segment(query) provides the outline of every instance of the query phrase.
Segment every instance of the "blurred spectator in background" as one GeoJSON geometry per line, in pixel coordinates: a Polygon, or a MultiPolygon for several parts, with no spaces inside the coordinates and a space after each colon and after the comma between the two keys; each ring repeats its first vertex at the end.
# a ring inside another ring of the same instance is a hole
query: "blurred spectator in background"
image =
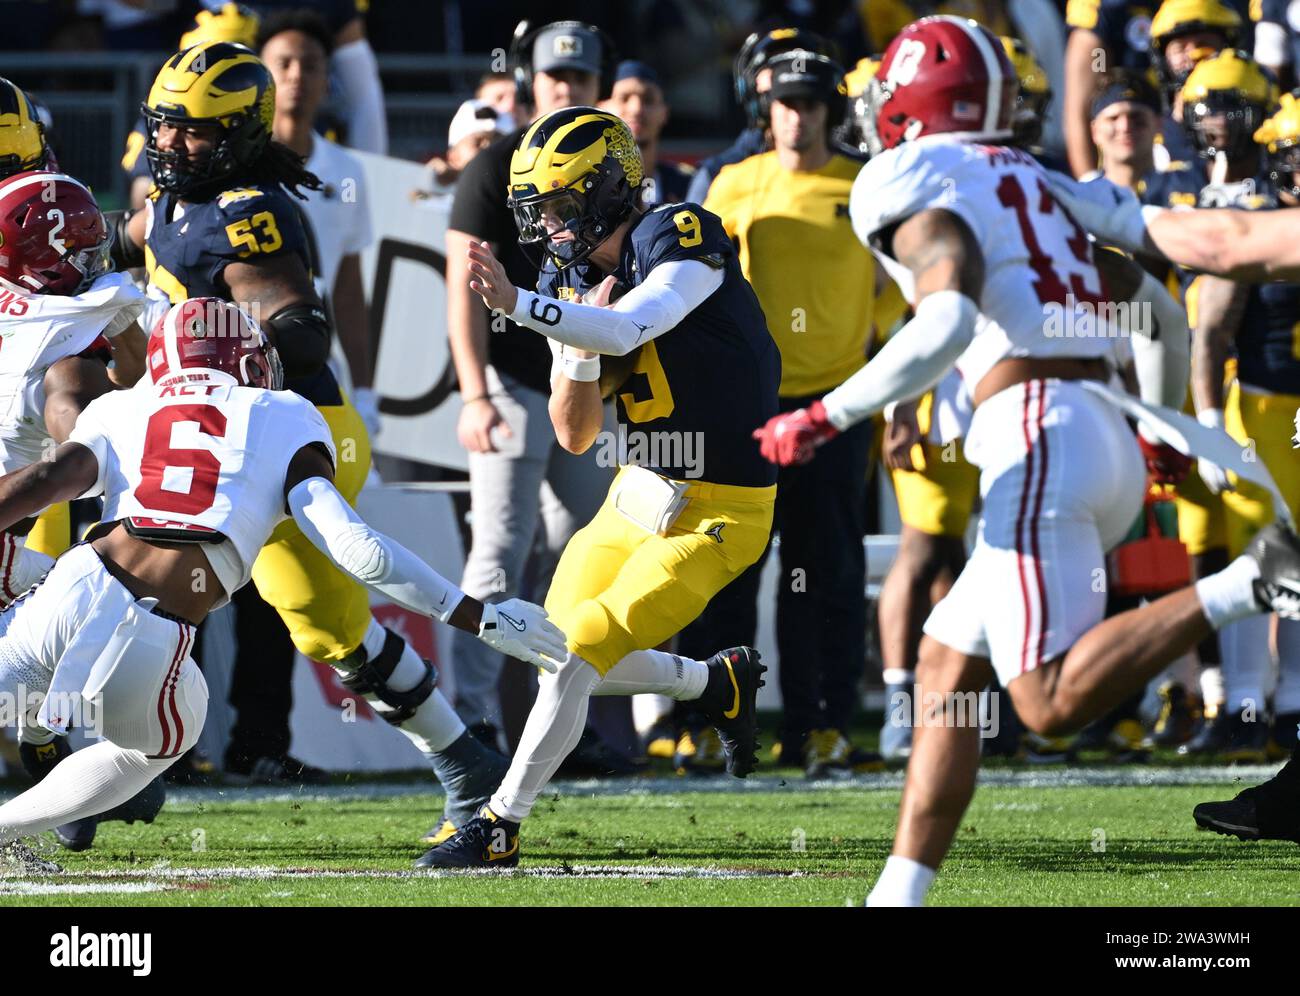
{"type": "Polygon", "coordinates": [[[352,401],[373,440],[381,425],[372,383],[369,317],[363,286],[360,255],[373,241],[364,173],[358,159],[346,150],[312,130],[326,95],[332,36],[325,21],[310,9],[286,10],[268,16],[263,22],[257,42],[258,52],[277,83],[273,137],[306,159],[306,169],[322,181],[322,190],[308,190],[303,208],[316,255],[315,273],[321,298],[330,306],[335,330],[349,368],[352,401]]]}
{"type": "Polygon", "coordinates": [[[501,137],[514,131],[517,126],[511,113],[498,109],[483,99],[473,98],[461,104],[451,122],[447,138],[448,147],[445,157],[433,157],[426,165],[432,169],[438,185],[449,186],[454,183],[471,160],[501,137]]]}
{"type": "MultiPolygon", "coordinates": [[[[791,412],[814,403],[825,389],[860,369],[870,348],[877,276],[873,257],[852,232],[848,197],[861,163],[832,149],[829,132],[844,120],[843,70],[827,57],[798,49],[769,59],[770,87],[762,100],[763,118],[770,120],[774,149],[721,168],[704,207],[716,214],[739,247],[739,261],[759,300],[782,357],[780,409],[791,412]]],[[[781,535],[776,624],[783,712],[779,740],[781,762],[804,767],[810,777],[882,767],[879,757],[853,748],[847,736],[866,657],[864,519],[872,429],[869,419],[824,444],[807,464],[780,470],[773,530],[781,535]]],[[[752,645],[757,625],[756,600],[765,556],[720,592],[678,639],[683,656],[701,658],[700,649],[712,645],[752,645]]]]}
{"type": "Polygon", "coordinates": [[[1100,156],[1102,174],[1112,182],[1136,191],[1144,177],[1154,169],[1154,147],[1161,115],[1161,104],[1159,95],[1142,74],[1121,71],[1093,99],[1091,114],[1091,138],[1100,156]]]}
{"type": "Polygon", "coordinates": [[[97,17],[102,20],[102,38],[104,47],[111,50],[161,51],[169,49],[173,41],[203,7],[197,0],[77,0],[77,12],[83,15],[97,17]]]}
{"type": "MultiPolygon", "coordinates": [[[[1064,117],[1067,158],[1076,177],[1096,169],[1098,164],[1090,127],[1090,106],[1101,78],[1117,69],[1146,71],[1153,66],[1153,14],[1152,3],[1126,0],[1068,0],[1067,21],[1070,31],[1065,54],[1064,117]]],[[[1161,41],[1155,62],[1163,60],[1181,64],[1182,51],[1168,53],[1168,44],[1173,38],[1207,31],[1218,38],[1187,38],[1187,50],[1207,42],[1215,51],[1227,44],[1222,30],[1231,22],[1241,32],[1234,43],[1253,47],[1247,0],[1166,0],[1157,11],[1161,41]]]]}
{"type": "MultiPolygon", "coordinates": [[[[333,112],[342,122],[342,132],[338,137],[342,144],[358,150],[387,155],[388,137],[384,95],[375,56],[366,35],[364,13],[369,7],[369,0],[317,0],[305,5],[302,0],[253,0],[252,7],[264,17],[286,9],[309,7],[323,18],[333,34],[334,49],[330,61],[330,87],[329,102],[333,112]]],[[[391,13],[400,18],[400,9],[391,13]]]]}
{"type": "MultiPolygon", "coordinates": [[[[539,267],[522,251],[513,214],[507,204],[511,157],[527,129],[522,126],[477,155],[466,167],[456,189],[447,235],[447,330],[463,404],[457,434],[467,451],[471,488],[471,542],[461,587],[490,603],[518,595],[535,533],[541,529],[546,550],[535,566],[533,597],[542,599],[559,555],[573,533],[595,514],[611,477],[610,470],[596,466],[594,449],[581,457],[565,452],[556,441],[548,413],[551,354],[544,337],[498,317],[499,329],[489,334],[490,315],[469,287],[467,248],[471,239],[489,242],[515,286],[536,287],[539,267]]],[[[601,74],[614,66],[607,40],[598,29],[576,22],[557,22],[519,37],[512,53],[536,119],[558,108],[595,104],[600,96],[601,74]]],[[[503,659],[475,639],[455,642],[457,709],[467,726],[495,745],[501,720],[497,688],[503,659]]],[[[578,762],[601,749],[587,737],[575,752],[578,762]]],[[[613,757],[600,760],[598,766],[617,763],[613,757]]]]}
{"type": "Polygon", "coordinates": [[[485,103],[500,113],[510,115],[514,121],[514,126],[510,130],[527,122],[529,118],[528,109],[517,101],[518,87],[512,74],[507,72],[489,72],[482,76],[474,94],[475,98],[485,103]]]}
{"type": "Polygon", "coordinates": [[[610,97],[600,105],[613,112],[627,123],[640,150],[644,169],[639,207],[647,210],[661,203],[676,203],[686,200],[692,171],[677,164],[659,161],[659,139],[670,113],[657,73],[647,63],[629,60],[618,63],[610,97]]]}
{"type": "Polygon", "coordinates": [[[824,38],[809,31],[793,28],[777,28],[763,33],[755,32],[746,39],[733,63],[733,81],[736,100],[745,113],[746,127],[729,148],[700,162],[693,177],[685,200],[703,204],[707,197],[710,185],[722,167],[763,152],[770,148],[770,137],[763,98],[770,87],[770,71],[766,66],[773,58],[785,52],[798,49],[834,58],[832,47],[824,38]]]}
{"type": "Polygon", "coordinates": [[[1262,0],[1255,29],[1254,55],[1257,61],[1274,73],[1282,91],[1287,91],[1296,86],[1300,79],[1297,75],[1297,68],[1300,64],[1300,8],[1291,0],[1262,0]]]}

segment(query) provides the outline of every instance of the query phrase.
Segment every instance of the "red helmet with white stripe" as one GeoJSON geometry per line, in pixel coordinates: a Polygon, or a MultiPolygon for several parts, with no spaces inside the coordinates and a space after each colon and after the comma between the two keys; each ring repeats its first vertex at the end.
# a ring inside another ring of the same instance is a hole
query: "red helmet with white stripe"
{"type": "Polygon", "coordinates": [[[276,350],[256,321],[234,304],[212,297],[189,299],[171,307],[153,328],[147,346],[147,365],[153,383],[161,384],[189,370],[217,371],[227,375],[240,385],[275,390],[283,387],[283,369],[276,350]]]}
{"type": "Polygon", "coordinates": [[[963,139],[988,141],[1010,138],[1019,79],[998,39],[974,21],[950,16],[932,16],[915,21],[901,31],[887,49],[869,89],[874,110],[872,143],[877,152],[928,135],[949,134],[963,139]]]}
{"type": "Polygon", "coordinates": [[[0,180],[0,283],[26,293],[75,295],[112,268],[108,257],[113,238],[92,193],[82,184],[68,175],[33,170],[0,180]]]}

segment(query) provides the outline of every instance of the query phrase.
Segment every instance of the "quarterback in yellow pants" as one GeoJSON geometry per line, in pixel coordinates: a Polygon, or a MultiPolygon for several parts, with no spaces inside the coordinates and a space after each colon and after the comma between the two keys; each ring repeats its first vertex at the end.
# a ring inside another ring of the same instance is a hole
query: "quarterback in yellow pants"
{"type": "Polygon", "coordinates": [[[542,116],[524,135],[512,158],[510,198],[525,249],[545,247],[537,294],[512,286],[486,242],[469,246],[471,285],[489,307],[550,338],[554,357],[550,414],[560,444],[574,453],[618,442],[621,470],[597,516],[573,537],[561,557],[545,606],[551,618],[567,635],[568,656],[540,680],[538,694],[506,778],[476,818],[416,864],[440,868],[509,867],[519,862],[519,824],[582,732],[590,694],[654,693],[694,702],[718,731],[729,772],[743,778],[756,764],[755,699],[764,669],[752,648],[736,647],[700,661],[652,649],[692,621],[717,592],[761,556],[771,531],[776,470],[764,462],[750,432],[776,412],[781,359],[719,219],[693,203],[670,204],[644,214],[635,208],[643,173],[639,151],[626,124],[610,113],[578,106],[542,116]],[[618,400],[618,440],[599,439],[603,413],[601,375],[618,400]],[[616,283],[628,292],[610,307],[616,283]]]}

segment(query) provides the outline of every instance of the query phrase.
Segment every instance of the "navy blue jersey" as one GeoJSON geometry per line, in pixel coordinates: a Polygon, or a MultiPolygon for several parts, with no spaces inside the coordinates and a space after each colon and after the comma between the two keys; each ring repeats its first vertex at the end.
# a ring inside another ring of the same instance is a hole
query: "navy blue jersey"
{"type": "Polygon", "coordinates": [[[1111,56],[1119,67],[1135,70],[1145,70],[1150,64],[1149,44],[1151,20],[1159,4],[1158,0],[1147,3],[1127,0],[1069,0],[1065,17],[1070,28],[1088,30],[1099,36],[1111,56]]]}
{"type": "Polygon", "coordinates": [[[1161,131],[1157,140],[1164,148],[1169,156],[1171,164],[1175,162],[1193,162],[1199,160],[1199,152],[1190,132],[1170,116],[1164,116],[1161,122],[1161,131]]]}
{"type": "Polygon", "coordinates": [[[649,210],[658,205],[676,203],[688,200],[687,192],[695,172],[693,168],[670,162],[663,161],[656,164],[653,174],[646,177],[641,184],[641,195],[638,206],[644,210],[649,210]]]}
{"type": "Polygon", "coordinates": [[[1285,30],[1287,37],[1287,55],[1286,64],[1295,67],[1300,67],[1300,29],[1292,20],[1291,8],[1294,4],[1294,0],[1262,0],[1259,21],[1273,23],[1285,30]]]}
{"type": "MultiPolygon", "coordinates": [[[[222,274],[231,262],[255,262],[258,258],[289,253],[297,255],[309,273],[313,271],[313,253],[303,218],[292,197],[277,185],[251,185],[232,188],[207,201],[186,203],[178,218],[178,201],[173,195],[156,191],[151,202],[152,215],[146,245],[146,267],[149,283],[166,294],[173,304],[191,297],[212,296],[231,301],[231,294],[222,274]]],[[[334,376],[326,367],[316,374],[286,382],[286,386],[318,405],[337,405],[343,402],[334,376]]]]}
{"type": "MultiPolygon", "coordinates": [[[[1243,385],[1281,394],[1300,395],[1300,283],[1269,283],[1253,286],[1235,338],[1238,361],[1238,379],[1243,385]]],[[[1270,186],[1260,191],[1259,204],[1247,204],[1244,209],[1271,210],[1278,206],[1275,189],[1270,186]]]]}
{"type": "MultiPolygon", "coordinates": [[[[640,463],[676,480],[699,479],[716,484],[763,487],[776,483],[776,467],[762,458],[752,432],[776,413],[781,360],[756,295],[742,273],[733,246],[717,216],[690,202],[661,206],[639,217],[625,239],[615,275],[624,288],[636,287],[658,264],[679,260],[700,260],[725,272],[722,285],[672,329],[644,344],[627,379],[615,391],[620,426],[627,428],[629,462],[640,463]],[[638,446],[649,459],[637,459],[638,446]]],[[[578,266],[558,272],[548,265],[539,276],[538,293],[561,300],[574,300],[604,277],[593,268],[578,266]]]]}

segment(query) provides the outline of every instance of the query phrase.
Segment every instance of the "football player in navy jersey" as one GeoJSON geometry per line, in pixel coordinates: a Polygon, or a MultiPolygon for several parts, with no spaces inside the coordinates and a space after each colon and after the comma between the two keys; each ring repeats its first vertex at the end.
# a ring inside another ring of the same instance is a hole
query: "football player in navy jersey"
{"type": "Polygon", "coordinates": [[[781,359],[720,220],[694,203],[667,204],[645,213],[635,207],[644,172],[635,140],[621,119],[592,107],[572,107],[543,116],[524,134],[511,161],[510,199],[524,247],[543,254],[537,292],[514,287],[486,242],[469,246],[471,285],[489,307],[548,337],[554,358],[549,412],[560,443],[573,453],[598,445],[605,392],[617,399],[621,467],[603,507],[565,548],[547,596],[547,611],[567,633],[569,654],[556,673],[540,676],[539,691],[506,779],[477,818],[419,862],[426,867],[508,867],[518,862],[520,823],[581,733],[591,694],[657,693],[697,704],[722,739],[728,772],[743,778],[756,766],[755,699],[764,669],[752,648],[732,648],[703,661],[652,650],[693,620],[716,593],[762,555],[771,529],[776,476],[751,437],[752,426],[776,413],[781,359]],[[611,307],[616,286],[627,290],[611,307]]]}
{"type": "MultiPolygon", "coordinates": [[[[292,196],[299,188],[318,189],[320,182],[291,150],[270,138],[276,97],[271,72],[249,49],[230,43],[206,42],[173,55],[161,69],[143,109],[150,129],[145,148],[156,185],[144,212],[119,215],[114,253],[119,266],[146,266],[152,300],[162,308],[194,296],[209,296],[231,301],[256,317],[278,348],[286,372],[286,387],[314,402],[329,425],[340,454],[337,483],[347,500],[354,501],[369,471],[370,446],[364,423],[327,367],[332,329],[312,282],[313,259],[302,216],[292,196]]],[[[447,818],[456,824],[471,815],[499,776],[503,761],[469,735],[435,685],[436,670],[399,636],[373,619],[365,587],[333,567],[292,522],[279,526],[255,563],[252,574],[258,593],[279,612],[297,649],[309,658],[336,666],[348,688],[364,695],[427,754],[449,794],[447,818]]],[[[251,759],[250,778],[274,764],[288,780],[297,761],[279,753],[251,759]]]]}

